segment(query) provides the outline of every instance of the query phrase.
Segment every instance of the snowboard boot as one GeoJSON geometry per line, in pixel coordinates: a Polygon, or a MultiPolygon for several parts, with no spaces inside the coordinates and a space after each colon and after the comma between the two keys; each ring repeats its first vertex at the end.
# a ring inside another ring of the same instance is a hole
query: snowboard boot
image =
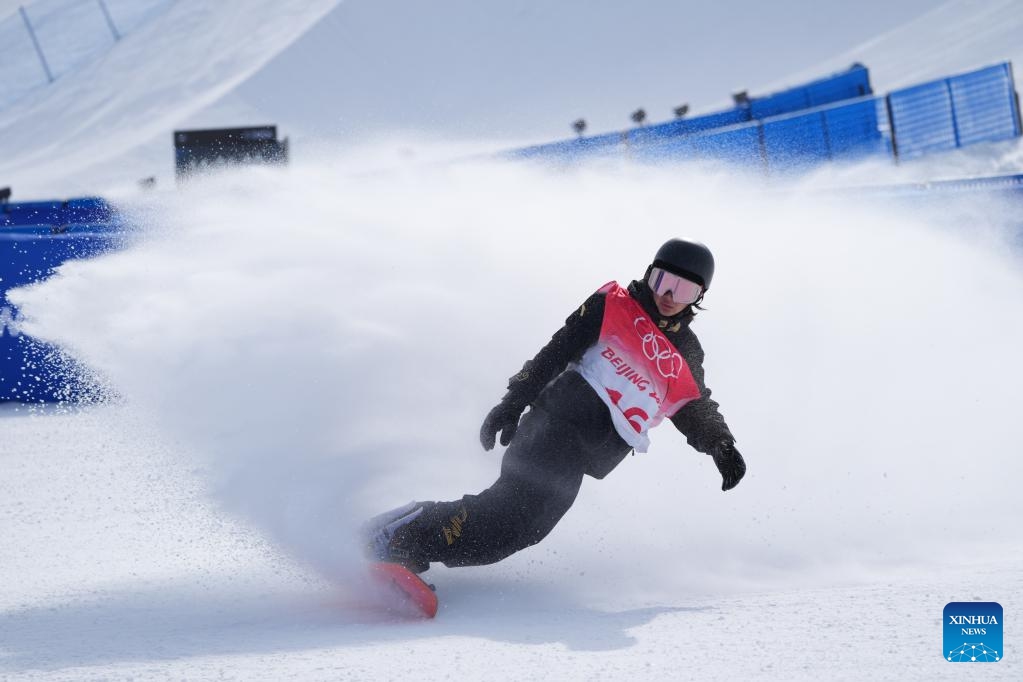
{"type": "Polygon", "coordinates": [[[363,527],[363,536],[366,541],[366,553],[368,558],[373,561],[396,563],[417,574],[427,571],[430,563],[417,553],[412,532],[416,520],[431,503],[412,503],[384,513],[370,519],[363,527]]]}

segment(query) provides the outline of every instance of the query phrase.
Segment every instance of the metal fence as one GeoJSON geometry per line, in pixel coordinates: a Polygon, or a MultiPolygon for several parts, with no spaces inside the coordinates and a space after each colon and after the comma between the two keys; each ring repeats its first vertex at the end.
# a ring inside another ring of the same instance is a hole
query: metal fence
{"type": "Polygon", "coordinates": [[[19,9],[0,20],[0,109],[60,78],[113,46],[116,42],[171,6],[175,0],[38,0],[22,5],[19,9]]]}

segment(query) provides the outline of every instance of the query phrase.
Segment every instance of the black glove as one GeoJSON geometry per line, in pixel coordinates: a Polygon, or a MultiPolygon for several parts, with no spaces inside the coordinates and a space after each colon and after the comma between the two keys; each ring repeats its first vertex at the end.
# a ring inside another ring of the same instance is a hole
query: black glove
{"type": "Polygon", "coordinates": [[[709,452],[723,478],[722,490],[726,491],[735,487],[745,475],[746,467],[743,456],[736,450],[733,441],[723,441],[709,452]]]}
{"type": "Polygon", "coordinates": [[[497,434],[500,430],[501,434],[500,443],[506,447],[511,441],[517,429],[520,417],[525,407],[506,398],[489,412],[484,421],[480,431],[480,440],[484,450],[490,450],[494,448],[497,434]]]}

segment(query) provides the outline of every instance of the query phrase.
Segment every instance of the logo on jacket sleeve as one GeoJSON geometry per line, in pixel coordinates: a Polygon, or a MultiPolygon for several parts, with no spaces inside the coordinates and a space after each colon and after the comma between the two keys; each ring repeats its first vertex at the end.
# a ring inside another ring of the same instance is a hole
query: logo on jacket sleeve
{"type": "Polygon", "coordinates": [[[464,525],[468,518],[468,512],[463,505],[456,514],[450,517],[449,524],[442,525],[442,531],[448,546],[454,544],[457,538],[461,537],[464,525]]]}

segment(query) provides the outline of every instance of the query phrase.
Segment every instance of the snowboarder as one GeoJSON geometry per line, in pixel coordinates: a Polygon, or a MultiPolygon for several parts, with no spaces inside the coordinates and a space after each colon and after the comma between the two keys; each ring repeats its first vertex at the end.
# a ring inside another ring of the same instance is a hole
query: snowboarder
{"type": "Polygon", "coordinates": [[[544,539],[573,504],[585,474],[601,480],[633,450],[645,452],[649,443],[646,431],[668,417],[695,450],[711,455],[723,479],[722,491],[736,487],[747,469],[725,421],[704,382],[703,351],[690,326],[714,275],[714,259],[706,245],[674,238],[661,246],[642,280],[632,281],[626,289],[612,281],[590,296],[540,352],[509,380],[508,392],[484,419],[479,438],[485,450],[491,450],[499,433],[501,444],[507,446],[497,481],[485,491],[450,502],[414,502],[371,519],[365,528],[371,560],[398,563],[419,574],[437,560],[450,567],[491,564],[544,539]]]}

